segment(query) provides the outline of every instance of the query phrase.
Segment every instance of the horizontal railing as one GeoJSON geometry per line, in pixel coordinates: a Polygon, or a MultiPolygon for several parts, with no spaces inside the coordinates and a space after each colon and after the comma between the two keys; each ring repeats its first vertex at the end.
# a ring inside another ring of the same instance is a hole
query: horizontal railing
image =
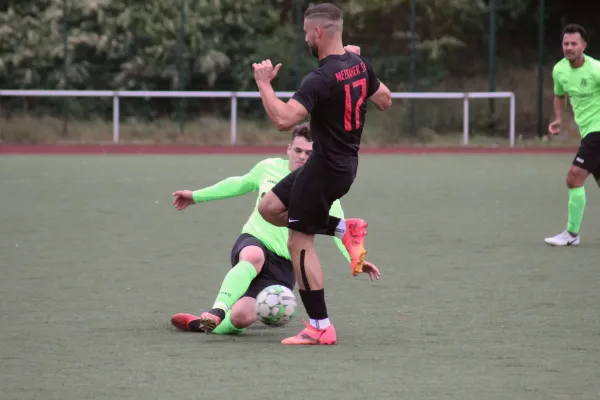
{"type": "MultiPolygon", "coordinates": [[[[119,144],[120,113],[119,108],[119,98],[231,98],[231,104],[231,144],[235,145],[237,141],[237,98],[260,98],[260,93],[256,91],[237,92],[233,91],[106,91],[48,90],[0,90],[0,97],[113,97],[113,143],[119,144]]],[[[510,102],[509,123],[509,146],[514,148],[515,138],[515,95],[511,92],[393,92],[392,99],[463,99],[463,145],[469,145],[469,99],[477,99],[508,98],[510,102]]],[[[275,92],[279,98],[289,98],[293,96],[294,92],[275,92]]]]}

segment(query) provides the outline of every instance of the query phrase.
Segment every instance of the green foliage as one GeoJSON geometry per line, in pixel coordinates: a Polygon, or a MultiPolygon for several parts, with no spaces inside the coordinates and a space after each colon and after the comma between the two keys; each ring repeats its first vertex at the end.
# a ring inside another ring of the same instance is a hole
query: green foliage
{"type": "MultiPolygon", "coordinates": [[[[0,79],[3,87],[33,89],[218,90],[256,90],[251,64],[268,58],[284,65],[274,84],[277,90],[294,90],[304,75],[317,64],[309,54],[301,27],[296,26],[295,2],[302,1],[302,13],[310,1],[298,0],[40,0],[3,2],[0,8],[0,79]]],[[[415,61],[416,90],[424,90],[441,85],[450,75],[470,74],[479,64],[465,61],[476,59],[469,51],[479,49],[487,33],[487,2],[483,0],[417,0],[416,4],[415,61]]],[[[345,17],[345,42],[360,45],[382,79],[394,90],[408,90],[411,58],[410,0],[344,0],[339,2],[345,17]]],[[[122,115],[151,118],[164,117],[185,109],[186,100],[156,99],[129,99],[122,103],[122,115]]],[[[529,17],[533,0],[498,0],[499,26],[513,28],[529,17]]],[[[69,106],[69,115],[77,118],[110,117],[110,103],[96,99],[79,99],[59,104],[69,106]]],[[[228,115],[228,105],[211,100],[195,101],[196,109],[228,115]]],[[[240,112],[247,115],[265,116],[258,101],[240,102],[240,112]]],[[[57,103],[27,101],[32,109],[58,111],[57,103]]],[[[12,101],[7,109],[15,108],[12,101]]]]}
{"type": "Polygon", "coordinates": [[[221,77],[229,75],[237,82],[248,78],[248,73],[240,71],[240,67],[249,68],[249,56],[256,54],[260,40],[269,37],[278,25],[278,16],[272,12],[276,4],[258,0],[182,1],[147,0],[124,2],[109,0],[50,0],[36,2],[27,6],[18,3],[0,14],[0,49],[3,55],[0,67],[0,77],[17,88],[60,88],[65,87],[115,89],[181,89],[191,82],[197,87],[214,88],[221,77]]]}

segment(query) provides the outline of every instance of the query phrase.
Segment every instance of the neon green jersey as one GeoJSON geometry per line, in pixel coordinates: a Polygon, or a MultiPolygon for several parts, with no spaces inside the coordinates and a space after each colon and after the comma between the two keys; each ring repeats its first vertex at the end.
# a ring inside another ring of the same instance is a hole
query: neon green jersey
{"type": "MultiPolygon", "coordinates": [[[[194,203],[230,198],[253,192],[258,193],[255,203],[255,208],[242,229],[241,233],[248,233],[260,240],[269,250],[286,259],[291,260],[287,244],[289,235],[287,227],[277,227],[264,220],[258,211],[258,205],[262,196],[268,192],[282,179],[290,173],[288,161],[280,158],[270,158],[259,162],[245,175],[228,178],[213,185],[193,192],[194,203]]],[[[336,199],[330,210],[330,215],[340,218],[345,218],[340,202],[336,199]]],[[[333,237],[334,241],[340,251],[349,263],[350,257],[340,239],[333,237]]]]}
{"type": "Polygon", "coordinates": [[[579,127],[582,138],[592,132],[600,132],[600,61],[589,56],[585,55],[585,60],[583,65],[578,68],[571,67],[569,61],[565,58],[558,62],[553,69],[554,93],[558,96],[568,95],[574,112],[575,121],[579,127]]]}

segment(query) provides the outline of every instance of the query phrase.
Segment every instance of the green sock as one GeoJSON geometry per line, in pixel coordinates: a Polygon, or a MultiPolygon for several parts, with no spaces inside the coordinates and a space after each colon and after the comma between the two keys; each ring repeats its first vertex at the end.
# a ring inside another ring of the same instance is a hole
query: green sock
{"type": "Polygon", "coordinates": [[[217,308],[222,310],[226,313],[230,310],[233,305],[246,291],[250,285],[253,279],[257,276],[257,272],[255,268],[250,262],[244,261],[239,261],[227,274],[224,279],[214,304],[212,308],[217,308]]]}
{"type": "Polygon", "coordinates": [[[586,203],[586,193],[584,187],[575,188],[569,189],[568,217],[568,223],[567,228],[568,232],[573,233],[579,233],[581,225],[583,218],[584,211],[586,203]]]}
{"type": "Polygon", "coordinates": [[[221,323],[212,331],[213,334],[222,335],[237,335],[245,332],[246,328],[240,329],[236,328],[232,323],[230,319],[230,311],[228,311],[225,317],[221,323]]]}

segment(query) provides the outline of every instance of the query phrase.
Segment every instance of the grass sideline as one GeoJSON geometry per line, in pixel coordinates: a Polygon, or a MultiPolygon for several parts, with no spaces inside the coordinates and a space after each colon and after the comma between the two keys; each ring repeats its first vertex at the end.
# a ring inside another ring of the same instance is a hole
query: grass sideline
{"type": "MultiPolygon", "coordinates": [[[[36,118],[23,116],[4,119],[0,125],[0,144],[19,145],[77,144],[112,145],[112,122],[102,121],[68,121],[67,126],[62,119],[49,117],[36,118]]],[[[162,119],[149,123],[131,120],[121,122],[119,132],[119,144],[130,145],[182,145],[229,146],[231,139],[230,125],[229,121],[213,117],[203,117],[186,123],[182,133],[177,121],[162,119]]],[[[427,128],[421,129],[413,136],[405,132],[395,132],[385,123],[375,123],[367,128],[363,134],[362,142],[365,147],[395,147],[464,147],[462,132],[438,134],[427,128]]],[[[289,132],[277,132],[273,127],[262,121],[240,120],[238,124],[236,146],[284,146],[289,142],[289,132]]],[[[573,147],[578,145],[579,138],[576,132],[566,132],[554,138],[524,137],[517,133],[515,147],[573,147]]],[[[492,136],[472,132],[469,139],[469,146],[478,147],[509,147],[508,133],[492,136]]]]}

